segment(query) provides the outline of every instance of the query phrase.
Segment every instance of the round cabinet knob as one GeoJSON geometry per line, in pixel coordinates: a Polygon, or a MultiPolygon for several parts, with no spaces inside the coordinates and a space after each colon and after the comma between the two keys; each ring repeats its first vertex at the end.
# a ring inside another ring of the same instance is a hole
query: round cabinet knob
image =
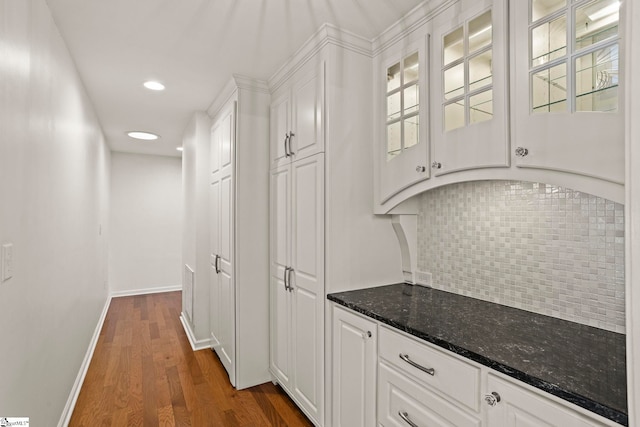
{"type": "Polygon", "coordinates": [[[485,395],[485,400],[489,406],[496,406],[498,402],[499,403],[501,399],[499,394],[497,392],[493,392],[490,394],[485,395]]]}
{"type": "Polygon", "coordinates": [[[367,331],[367,335],[370,339],[372,336],[372,335],[371,331],[367,331]]]}
{"type": "Polygon", "coordinates": [[[528,149],[523,147],[517,147],[515,151],[515,155],[518,157],[524,157],[528,155],[528,149]]]}
{"type": "Polygon", "coordinates": [[[431,166],[432,166],[433,169],[441,169],[442,166],[440,162],[434,161],[431,166]]]}
{"type": "Polygon", "coordinates": [[[424,172],[426,171],[426,167],[424,166],[417,166],[416,168],[416,172],[420,172],[418,173],[424,172]]]}

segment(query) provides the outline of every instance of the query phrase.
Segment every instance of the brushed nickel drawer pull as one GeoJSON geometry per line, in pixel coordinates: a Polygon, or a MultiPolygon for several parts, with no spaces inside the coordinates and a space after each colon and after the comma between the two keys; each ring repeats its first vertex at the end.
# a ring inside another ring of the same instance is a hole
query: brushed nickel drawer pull
{"type": "Polygon", "coordinates": [[[435,370],[432,368],[427,368],[418,364],[410,359],[408,355],[409,354],[404,354],[400,353],[399,355],[400,359],[401,359],[409,364],[414,367],[432,376],[436,375],[435,374],[435,370]]]}
{"type": "Polygon", "coordinates": [[[399,411],[398,414],[406,423],[412,427],[418,427],[418,425],[411,421],[409,417],[408,418],[408,413],[405,411],[399,411]]]}

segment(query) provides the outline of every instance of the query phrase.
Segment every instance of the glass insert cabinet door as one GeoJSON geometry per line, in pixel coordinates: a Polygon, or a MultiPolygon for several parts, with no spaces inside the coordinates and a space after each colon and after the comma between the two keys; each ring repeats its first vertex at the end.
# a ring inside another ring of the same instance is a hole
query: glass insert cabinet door
{"type": "Polygon", "coordinates": [[[434,71],[432,76],[433,86],[430,97],[433,116],[432,171],[436,176],[464,170],[509,166],[508,101],[507,25],[508,17],[507,0],[461,0],[458,4],[434,18],[433,51],[434,71]]]}
{"type": "Polygon", "coordinates": [[[618,87],[619,83],[619,12],[621,4],[619,0],[529,0],[529,31],[530,71],[529,84],[531,93],[530,108],[533,113],[574,112],[617,112],[619,105],[618,87]]]}
{"type": "Polygon", "coordinates": [[[624,183],[624,70],[622,66],[624,47],[625,4],[630,0],[520,0],[513,2],[514,56],[513,90],[514,140],[512,145],[513,159],[518,167],[523,167],[566,172],[619,184],[624,183]]]}
{"type": "Polygon", "coordinates": [[[443,90],[444,106],[444,128],[446,132],[471,124],[493,119],[492,79],[493,75],[492,66],[492,55],[493,36],[492,11],[490,9],[466,22],[443,36],[443,65],[442,70],[444,86],[443,90]]]}
{"type": "Polygon", "coordinates": [[[387,153],[386,160],[391,161],[405,150],[418,144],[419,138],[420,84],[420,57],[419,52],[414,52],[388,67],[386,71],[387,82],[386,87],[386,127],[387,153]]]}
{"type": "Polygon", "coordinates": [[[430,172],[428,165],[428,136],[426,95],[429,65],[427,51],[430,36],[426,34],[408,42],[399,43],[397,48],[390,48],[387,53],[377,58],[376,69],[376,76],[379,103],[376,108],[380,115],[378,138],[378,155],[376,161],[378,172],[376,176],[379,191],[377,200],[382,204],[386,203],[390,198],[417,183],[429,178],[430,172]]]}

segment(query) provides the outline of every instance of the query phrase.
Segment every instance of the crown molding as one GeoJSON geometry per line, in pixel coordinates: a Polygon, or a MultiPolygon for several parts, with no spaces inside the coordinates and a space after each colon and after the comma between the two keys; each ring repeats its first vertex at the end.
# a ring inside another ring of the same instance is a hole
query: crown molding
{"type": "Polygon", "coordinates": [[[212,120],[223,108],[226,104],[236,96],[238,89],[261,93],[270,94],[269,86],[264,81],[238,74],[233,74],[231,79],[227,83],[207,109],[207,113],[212,120]]]}
{"type": "Polygon", "coordinates": [[[320,27],[318,31],[314,34],[269,78],[268,83],[271,93],[275,91],[293,74],[314,56],[318,52],[328,45],[333,45],[368,57],[372,57],[371,41],[354,33],[339,28],[331,24],[325,23],[320,27]]]}
{"type": "Polygon", "coordinates": [[[460,0],[426,0],[406,14],[405,16],[397,21],[384,31],[377,37],[372,40],[372,53],[375,57],[394,44],[423,26],[427,22],[440,13],[460,0]]]}

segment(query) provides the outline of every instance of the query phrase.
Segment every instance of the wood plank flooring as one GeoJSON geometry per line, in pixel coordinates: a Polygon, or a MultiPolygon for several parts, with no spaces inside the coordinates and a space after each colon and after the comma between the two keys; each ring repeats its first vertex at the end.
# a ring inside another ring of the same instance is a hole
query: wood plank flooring
{"type": "Polygon", "coordinates": [[[285,426],[309,426],[313,425],[279,387],[268,383],[237,392],[230,384],[226,372],[215,354],[210,349],[193,352],[179,319],[181,308],[181,292],[165,293],[113,298],[69,426],[228,426],[232,427],[285,426]]]}

